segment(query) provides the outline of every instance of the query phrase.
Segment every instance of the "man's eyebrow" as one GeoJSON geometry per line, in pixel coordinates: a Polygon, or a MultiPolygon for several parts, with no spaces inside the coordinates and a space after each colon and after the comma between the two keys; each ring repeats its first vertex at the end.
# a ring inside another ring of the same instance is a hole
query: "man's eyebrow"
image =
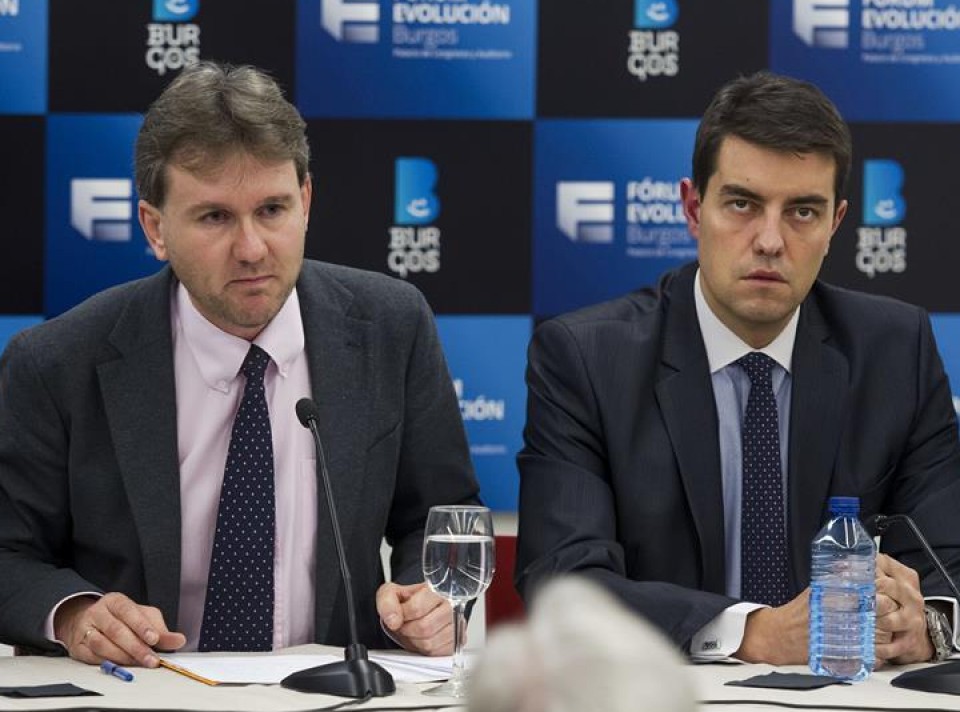
{"type": "MultiPolygon", "coordinates": [[[[758,193],[738,184],[724,184],[719,189],[720,195],[730,197],[744,198],[760,202],[764,202],[764,197],[758,193]]],[[[797,205],[801,204],[810,205],[828,205],[830,199],[822,194],[812,193],[812,194],[792,196],[786,202],[791,205],[797,205]]]]}
{"type": "Polygon", "coordinates": [[[763,196],[741,185],[732,183],[728,184],[723,184],[719,189],[719,194],[723,196],[745,198],[757,201],[764,201],[763,196]]]}
{"type": "Polygon", "coordinates": [[[294,202],[295,198],[293,193],[281,193],[274,195],[265,197],[261,202],[261,204],[278,203],[288,204],[294,202]]]}
{"type": "MultiPolygon", "coordinates": [[[[225,204],[215,201],[203,201],[189,206],[185,211],[189,214],[200,214],[212,211],[225,211],[230,212],[230,210],[225,204]]],[[[258,203],[261,205],[276,204],[289,205],[294,202],[294,196],[289,193],[281,193],[275,195],[267,196],[258,203]]]]}
{"type": "Polygon", "coordinates": [[[828,197],[815,193],[813,194],[796,196],[791,198],[788,202],[788,204],[795,205],[801,204],[808,205],[825,205],[829,204],[830,200],[828,197]]]}

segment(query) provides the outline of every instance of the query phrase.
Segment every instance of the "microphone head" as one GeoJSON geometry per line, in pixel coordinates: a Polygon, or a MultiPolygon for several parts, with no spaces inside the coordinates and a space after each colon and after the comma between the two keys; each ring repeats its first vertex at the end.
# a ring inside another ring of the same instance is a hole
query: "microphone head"
{"type": "Polygon", "coordinates": [[[881,514],[874,514],[865,521],[865,528],[875,536],[879,536],[884,533],[891,523],[890,519],[888,516],[881,514]]]}
{"type": "Polygon", "coordinates": [[[309,398],[302,398],[297,402],[295,407],[297,416],[300,422],[305,428],[309,428],[311,420],[315,422],[319,420],[319,409],[315,402],[309,398]]]}

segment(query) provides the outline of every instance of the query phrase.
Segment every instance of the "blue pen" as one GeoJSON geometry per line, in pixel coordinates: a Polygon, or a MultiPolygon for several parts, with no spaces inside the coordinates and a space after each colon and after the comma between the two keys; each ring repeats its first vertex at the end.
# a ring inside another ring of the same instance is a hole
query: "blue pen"
{"type": "Polygon", "coordinates": [[[130,682],[134,680],[134,675],[128,670],[110,661],[106,660],[101,663],[100,667],[102,672],[116,677],[125,681],[130,682]]]}

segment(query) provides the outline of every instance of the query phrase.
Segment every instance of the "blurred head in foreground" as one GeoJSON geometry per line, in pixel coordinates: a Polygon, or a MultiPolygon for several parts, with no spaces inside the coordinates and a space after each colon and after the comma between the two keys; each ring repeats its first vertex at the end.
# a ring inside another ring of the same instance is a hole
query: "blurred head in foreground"
{"type": "Polygon", "coordinates": [[[471,673],[469,712],[635,712],[640,709],[661,712],[692,712],[696,706],[692,680],[681,655],[653,626],[628,611],[608,593],[585,579],[571,577],[554,580],[538,594],[527,622],[501,627],[491,635],[483,655],[471,673]]]}

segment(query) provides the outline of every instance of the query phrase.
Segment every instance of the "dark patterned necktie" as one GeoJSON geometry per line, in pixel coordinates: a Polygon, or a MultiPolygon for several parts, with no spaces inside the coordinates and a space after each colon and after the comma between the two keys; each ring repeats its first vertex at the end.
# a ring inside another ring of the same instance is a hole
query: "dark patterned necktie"
{"type": "Polygon", "coordinates": [[[771,374],[774,360],[759,352],[752,352],[737,361],[747,373],[751,383],[742,430],[742,455],[743,465],[741,511],[741,598],[746,601],[778,606],[789,601],[788,561],[784,521],[783,490],[777,407],[773,392],[771,374]]]}
{"type": "Polygon", "coordinates": [[[275,526],[274,465],[271,429],[263,380],[270,357],[256,345],[252,345],[240,370],[246,377],[246,385],[232,430],[221,493],[199,645],[199,651],[267,651],[272,649],[274,605],[274,548],[275,526]]]}

